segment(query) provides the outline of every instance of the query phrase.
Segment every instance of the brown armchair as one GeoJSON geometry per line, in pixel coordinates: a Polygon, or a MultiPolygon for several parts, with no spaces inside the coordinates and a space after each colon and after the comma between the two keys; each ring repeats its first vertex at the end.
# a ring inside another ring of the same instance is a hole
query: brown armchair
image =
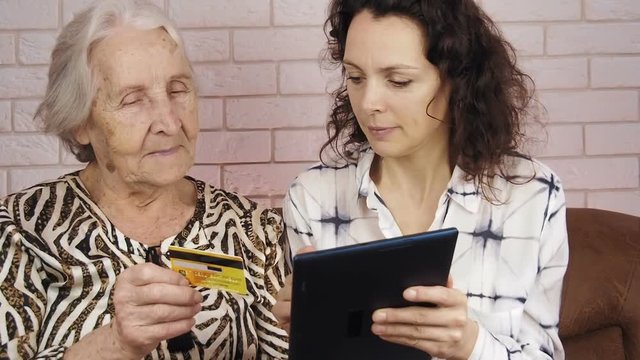
{"type": "Polygon", "coordinates": [[[567,360],[615,359],[640,360],[640,217],[602,210],[569,208],[567,212],[567,222],[570,252],[569,265],[564,282],[560,321],[560,335],[565,348],[567,360]]]}

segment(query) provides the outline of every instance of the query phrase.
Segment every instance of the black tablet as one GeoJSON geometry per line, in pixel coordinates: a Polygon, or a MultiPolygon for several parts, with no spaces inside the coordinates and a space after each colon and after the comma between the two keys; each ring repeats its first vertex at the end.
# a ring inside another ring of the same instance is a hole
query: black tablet
{"type": "Polygon", "coordinates": [[[406,288],[419,285],[425,286],[446,285],[458,234],[457,228],[449,228],[440,230],[301,254],[294,257],[289,356],[292,360],[360,359],[377,360],[400,359],[407,360],[428,358],[425,353],[418,350],[384,341],[371,332],[373,311],[380,308],[409,306],[413,304],[403,299],[402,294],[406,288]]]}

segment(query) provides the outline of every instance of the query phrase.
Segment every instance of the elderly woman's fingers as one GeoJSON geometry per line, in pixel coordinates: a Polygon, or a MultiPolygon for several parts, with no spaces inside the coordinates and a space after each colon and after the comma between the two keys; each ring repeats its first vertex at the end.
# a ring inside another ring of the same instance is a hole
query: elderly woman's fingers
{"type": "Polygon", "coordinates": [[[155,304],[146,306],[122,308],[116,311],[116,316],[120,319],[120,323],[124,326],[134,327],[154,325],[155,324],[164,323],[193,318],[202,308],[201,304],[186,306],[179,306],[163,304],[155,304]]]}
{"type": "Polygon", "coordinates": [[[155,283],[137,287],[131,292],[127,294],[129,298],[128,301],[134,305],[162,304],[179,305],[191,305],[201,303],[203,298],[200,292],[188,286],[184,286],[162,283],[155,283]]]}
{"type": "Polygon", "coordinates": [[[145,353],[157,345],[161,340],[169,339],[188,332],[195,324],[195,320],[194,317],[183,319],[173,321],[148,325],[131,326],[127,321],[122,321],[117,318],[112,321],[111,326],[111,331],[119,346],[131,353],[145,353]]]}
{"type": "Polygon", "coordinates": [[[148,333],[157,339],[169,339],[185,333],[189,332],[195,324],[195,319],[191,318],[189,319],[184,319],[166,323],[153,325],[154,326],[145,327],[144,331],[148,331],[148,333]]]}
{"type": "Polygon", "coordinates": [[[165,283],[179,285],[188,285],[188,280],[183,276],[174,271],[159,266],[151,263],[143,263],[131,267],[125,270],[120,276],[121,280],[126,281],[135,286],[139,286],[156,283],[165,283]]]}

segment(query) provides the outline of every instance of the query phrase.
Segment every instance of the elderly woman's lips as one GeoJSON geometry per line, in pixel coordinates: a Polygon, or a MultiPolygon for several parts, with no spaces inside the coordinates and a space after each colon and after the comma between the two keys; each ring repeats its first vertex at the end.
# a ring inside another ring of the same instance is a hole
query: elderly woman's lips
{"type": "Polygon", "coordinates": [[[147,155],[158,156],[166,156],[171,155],[177,152],[179,148],[179,146],[176,146],[174,147],[162,150],[152,152],[147,155]]]}

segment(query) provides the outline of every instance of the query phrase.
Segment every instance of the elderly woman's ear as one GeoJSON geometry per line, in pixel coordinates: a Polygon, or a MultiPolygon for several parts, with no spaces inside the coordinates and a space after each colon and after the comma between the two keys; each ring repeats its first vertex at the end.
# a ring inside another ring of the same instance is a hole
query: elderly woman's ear
{"type": "Polygon", "coordinates": [[[75,129],[74,128],[73,134],[74,138],[78,144],[83,145],[90,145],[90,140],[87,128],[90,125],[88,124],[90,120],[89,119],[86,121],[75,129]]]}

